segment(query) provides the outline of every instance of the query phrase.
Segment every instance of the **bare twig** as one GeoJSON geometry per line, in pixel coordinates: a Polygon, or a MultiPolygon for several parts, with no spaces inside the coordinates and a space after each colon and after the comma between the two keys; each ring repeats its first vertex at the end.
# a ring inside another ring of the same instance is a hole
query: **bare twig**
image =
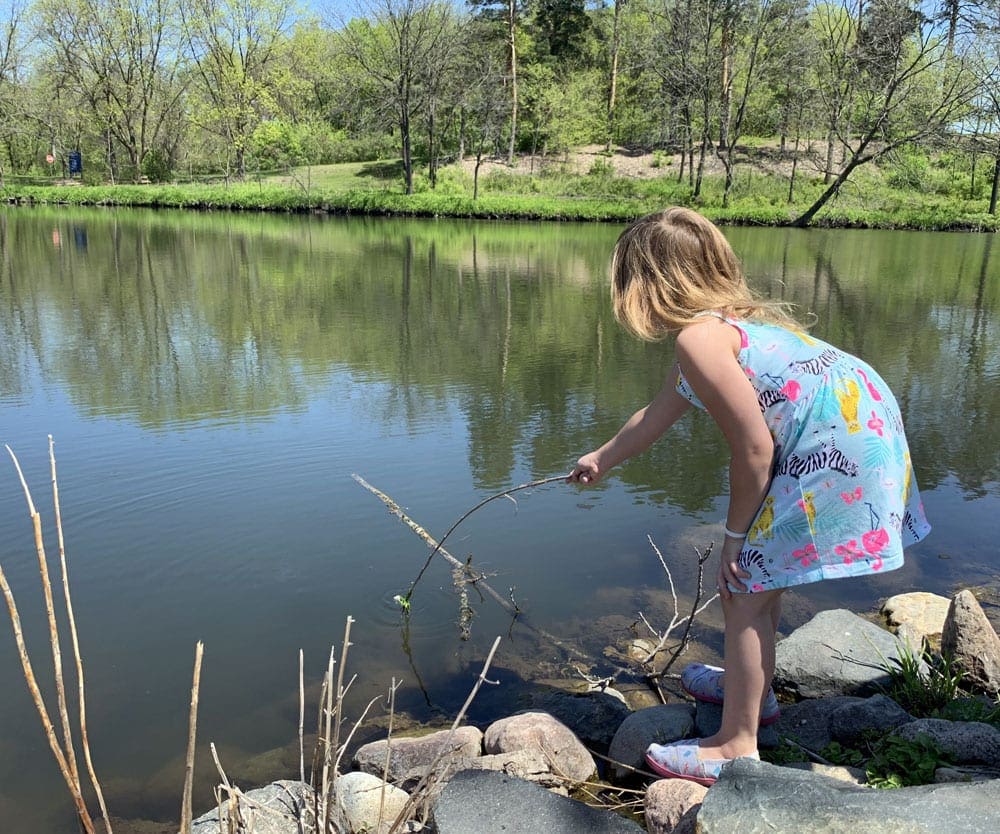
{"type": "Polygon", "coordinates": [[[305,783],[304,750],[304,711],[305,707],[304,692],[304,653],[300,648],[299,655],[299,724],[298,728],[300,768],[300,781],[305,783]]]}
{"type": "Polygon", "coordinates": [[[0,566],[0,587],[7,603],[24,676],[51,749],[73,799],[81,826],[86,834],[94,834],[93,821],[86,807],[76,766],[62,674],[61,654],[59,646],[51,587],[46,562],[40,517],[36,510],[26,481],[17,458],[9,446],[5,446],[13,462],[24,491],[33,525],[35,541],[49,622],[58,701],[65,743],[65,748],[61,747],[37,683],[24,640],[19,616],[12,591],[0,566]]]}
{"type": "Polygon", "coordinates": [[[102,815],[107,834],[112,834],[110,819],[101,787],[94,768],[89,745],[83,665],[70,589],[60,505],[53,436],[49,434],[48,438],[55,521],[56,523],[58,547],[65,602],[77,675],[78,703],[81,743],[85,763],[102,815]]]}
{"type": "Polygon", "coordinates": [[[410,796],[388,830],[388,834],[394,834],[405,821],[410,818],[421,799],[441,776],[436,769],[439,762],[447,754],[451,752],[451,740],[478,692],[484,683],[498,685],[500,681],[490,681],[486,675],[501,640],[498,635],[495,640],[474,685],[453,723],[447,736],[438,753],[427,766],[424,774],[411,792],[410,796]]]}
{"type": "Polygon", "coordinates": [[[180,824],[180,834],[190,834],[193,816],[192,809],[193,783],[195,759],[195,749],[199,695],[201,666],[203,654],[203,643],[199,641],[196,646],[189,716],[189,730],[180,824]]]}

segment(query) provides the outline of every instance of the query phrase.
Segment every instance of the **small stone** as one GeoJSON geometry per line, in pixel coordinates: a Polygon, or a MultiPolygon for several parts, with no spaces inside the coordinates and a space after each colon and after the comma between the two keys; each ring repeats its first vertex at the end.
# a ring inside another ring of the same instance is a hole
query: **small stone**
{"type": "Polygon", "coordinates": [[[649,784],[645,794],[645,821],[649,834],[695,834],[697,814],[708,788],[687,780],[677,779],[661,779],[649,784]]]}
{"type": "Polygon", "coordinates": [[[394,821],[409,799],[409,795],[404,791],[397,788],[370,774],[357,771],[339,776],[334,783],[334,790],[337,801],[352,832],[378,831],[382,823],[394,821]]]}

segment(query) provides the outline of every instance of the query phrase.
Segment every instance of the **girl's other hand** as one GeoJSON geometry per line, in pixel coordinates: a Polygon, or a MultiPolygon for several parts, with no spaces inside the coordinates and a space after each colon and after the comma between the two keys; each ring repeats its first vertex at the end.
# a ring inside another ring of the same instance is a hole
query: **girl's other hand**
{"type": "Polygon", "coordinates": [[[747,587],[742,580],[750,578],[750,573],[739,567],[738,561],[745,539],[733,539],[726,537],[723,544],[719,571],[717,581],[717,588],[722,598],[727,599],[731,598],[733,594],[731,587],[741,592],[747,592],[747,587]]]}
{"type": "Polygon", "coordinates": [[[597,461],[595,453],[591,453],[580,458],[573,470],[568,477],[566,481],[588,485],[596,483],[603,474],[597,461]]]}

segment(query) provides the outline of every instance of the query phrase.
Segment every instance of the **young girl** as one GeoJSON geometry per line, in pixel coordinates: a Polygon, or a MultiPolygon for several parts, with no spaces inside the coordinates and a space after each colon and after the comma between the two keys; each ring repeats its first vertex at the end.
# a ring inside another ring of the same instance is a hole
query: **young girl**
{"type": "Polygon", "coordinates": [[[652,342],[675,336],[677,362],[661,391],[605,444],[580,458],[569,480],[594,484],[618,463],[647,449],[694,404],[710,413],[730,445],[729,503],[717,582],[725,617],[724,670],[698,665],[685,669],[681,683],[696,699],[724,703],[721,729],[709,738],[648,747],[648,765],[659,774],[711,785],[726,762],[737,757],[755,757],[758,724],[777,720],[778,708],[770,687],[775,661],[775,638],[783,591],[791,586],[827,579],[894,570],[903,564],[903,549],[929,533],[915,482],[899,409],[885,382],[868,364],[804,333],[781,306],[754,298],[730,245],[714,225],[693,211],[674,207],[636,220],[619,236],[610,265],[615,318],[638,338],[652,342]]]}

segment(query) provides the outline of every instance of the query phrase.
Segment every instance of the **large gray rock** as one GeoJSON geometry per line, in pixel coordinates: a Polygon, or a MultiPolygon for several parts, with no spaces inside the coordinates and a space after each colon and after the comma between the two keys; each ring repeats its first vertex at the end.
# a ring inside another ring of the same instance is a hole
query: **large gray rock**
{"type": "Polygon", "coordinates": [[[1000,639],[973,594],[967,590],[963,590],[954,597],[949,608],[942,633],[941,646],[942,654],[952,659],[955,665],[965,676],[966,682],[994,696],[1000,689],[1000,639]]]}
{"type": "Polygon", "coordinates": [[[833,741],[830,725],[830,716],[845,705],[863,703],[864,699],[854,696],[834,696],[836,697],[809,700],[782,706],[782,714],[776,726],[779,736],[786,737],[815,752],[819,752],[833,741]]]}
{"type": "Polygon", "coordinates": [[[911,716],[892,699],[880,694],[859,702],[845,703],[831,712],[829,718],[829,729],[833,740],[847,747],[855,747],[862,741],[865,733],[873,730],[883,734],[913,720],[911,716]]]}
{"type": "Polygon", "coordinates": [[[921,735],[929,737],[933,741],[958,764],[982,764],[992,767],[1000,767],[1000,731],[988,724],[977,722],[957,722],[938,719],[919,719],[903,725],[893,733],[904,739],[912,741],[921,735]]]}
{"type": "Polygon", "coordinates": [[[625,779],[634,775],[634,769],[649,771],[644,757],[646,750],[651,743],[664,744],[688,737],[693,733],[695,710],[693,705],[686,703],[676,703],[645,708],[630,714],[620,726],[613,739],[608,752],[608,757],[615,762],[610,765],[612,779],[625,779]]]}
{"type": "Polygon", "coordinates": [[[775,688],[794,693],[801,698],[819,698],[837,695],[873,695],[890,680],[888,670],[906,649],[894,635],[846,610],[839,609],[820,612],[814,618],[776,645],[775,688]]]}
{"type": "Polygon", "coordinates": [[[643,829],[636,823],[612,812],[594,808],[580,802],[554,794],[530,782],[488,771],[461,771],[453,777],[432,806],[437,834],[540,834],[643,834],[643,829]]]}
{"type": "Polygon", "coordinates": [[[968,784],[929,785],[891,790],[874,790],[803,771],[780,767],[747,759],[739,759],[724,768],[722,778],[708,791],[698,815],[698,831],[702,834],[800,834],[857,834],[862,831],[885,834],[972,834],[1000,830],[1000,782],[968,784]]]}
{"type": "Polygon", "coordinates": [[[489,754],[505,753],[528,748],[539,750],[547,757],[551,771],[571,782],[584,782],[596,773],[596,763],[591,755],[575,735],[566,726],[550,715],[542,712],[525,712],[496,721],[488,727],[484,735],[484,749],[489,754]]]}
{"type": "MultiPolygon", "coordinates": [[[[307,784],[297,781],[279,781],[264,787],[248,791],[238,796],[238,818],[251,823],[254,834],[300,834],[298,821],[307,801],[311,802],[312,790],[307,784]]],[[[222,811],[223,826],[220,830],[219,811],[218,807],[195,819],[192,824],[192,834],[217,834],[222,830],[228,831],[229,805],[224,803],[222,811]]]]}
{"type": "Polygon", "coordinates": [[[454,731],[444,730],[417,737],[398,737],[378,740],[364,745],[356,751],[353,762],[356,768],[381,778],[384,772],[391,783],[400,782],[415,770],[429,767],[437,757],[466,759],[480,755],[482,751],[483,733],[477,727],[461,726],[454,731]]]}

